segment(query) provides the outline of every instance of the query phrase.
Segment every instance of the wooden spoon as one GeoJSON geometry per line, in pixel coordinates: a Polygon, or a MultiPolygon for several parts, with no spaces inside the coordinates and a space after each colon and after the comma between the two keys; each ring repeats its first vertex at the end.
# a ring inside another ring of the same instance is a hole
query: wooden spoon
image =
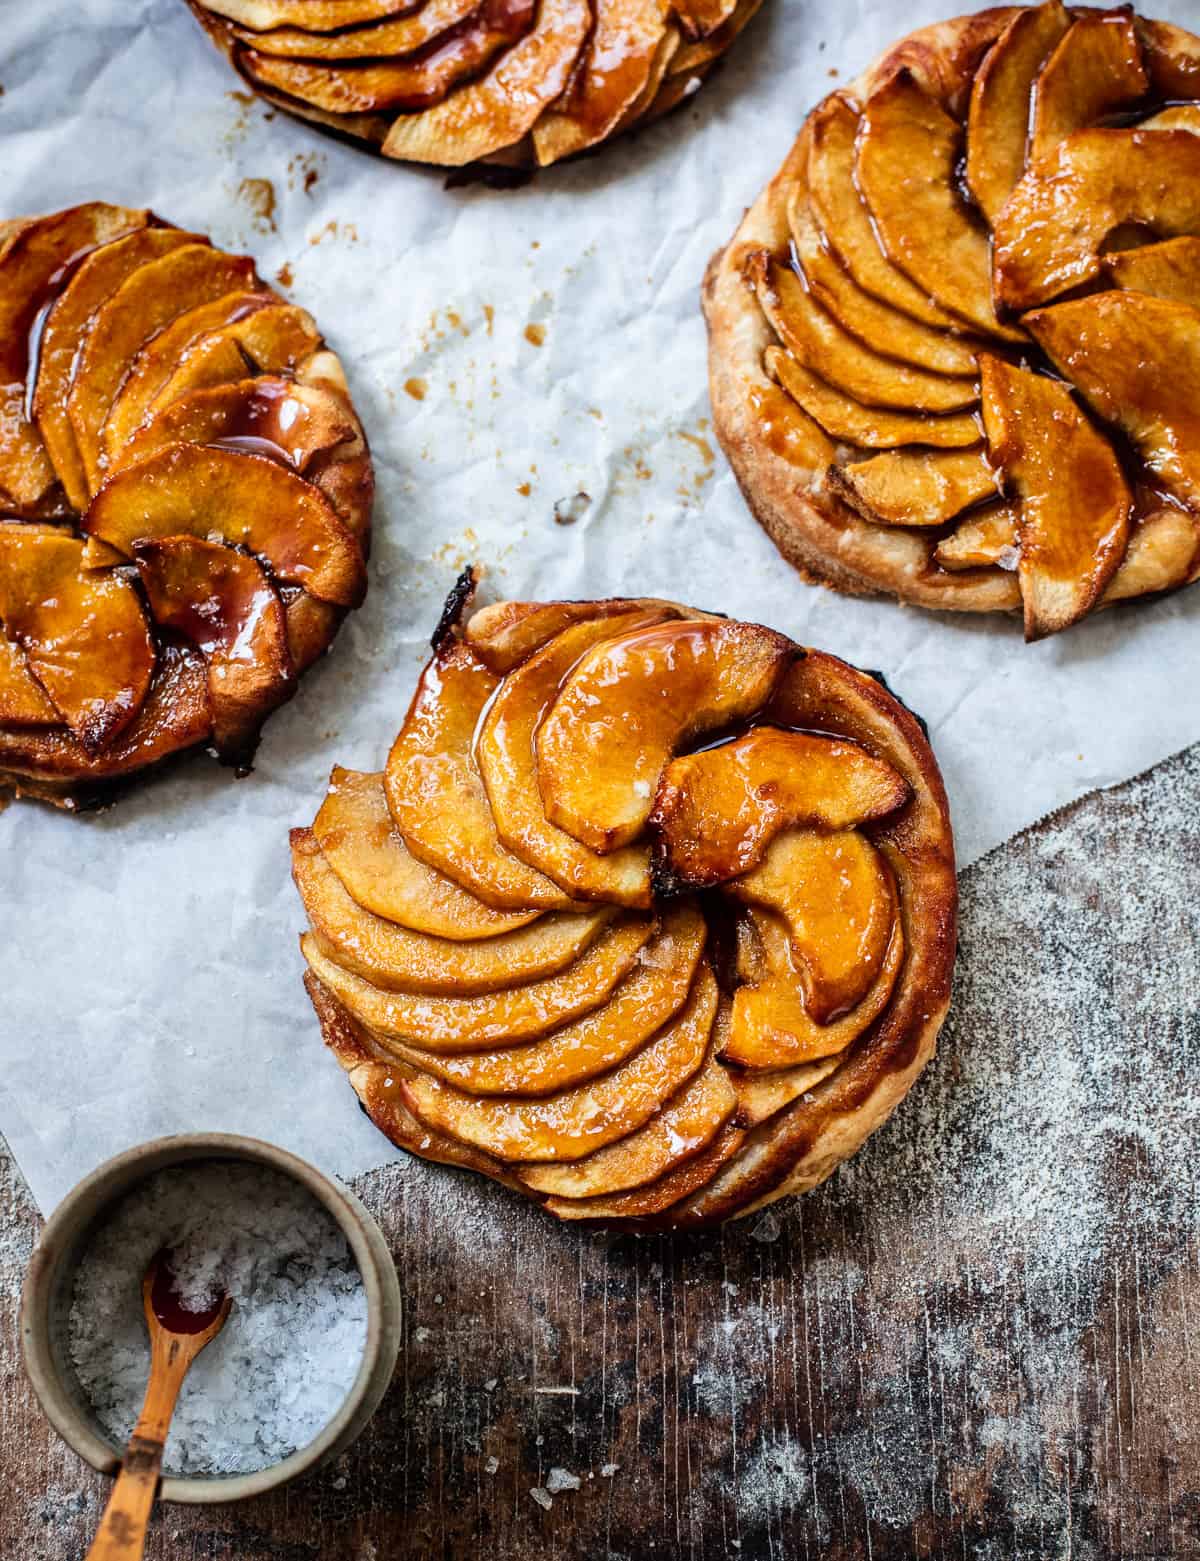
{"type": "Polygon", "coordinates": [[[151,1262],[142,1283],[143,1305],[151,1342],[151,1370],[142,1411],[130,1440],[122,1467],[86,1561],[134,1561],[143,1556],[148,1524],[158,1486],[166,1436],[183,1381],[195,1357],[223,1329],[233,1301],[225,1294],[203,1312],[188,1311],[176,1291],[168,1252],[160,1252],[151,1262]]]}

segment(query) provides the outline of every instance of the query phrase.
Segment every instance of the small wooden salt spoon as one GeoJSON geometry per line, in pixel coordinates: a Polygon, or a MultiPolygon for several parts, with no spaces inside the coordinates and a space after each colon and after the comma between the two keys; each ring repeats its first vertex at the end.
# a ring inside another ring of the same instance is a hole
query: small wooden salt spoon
{"type": "Polygon", "coordinates": [[[188,1311],[176,1291],[168,1252],[160,1252],[151,1262],[142,1283],[143,1305],[151,1342],[151,1370],[142,1411],[130,1439],[122,1467],[86,1561],[135,1561],[143,1556],[148,1525],[158,1487],[166,1436],[184,1378],[196,1356],[223,1328],[233,1303],[227,1294],[202,1312],[188,1311]]]}

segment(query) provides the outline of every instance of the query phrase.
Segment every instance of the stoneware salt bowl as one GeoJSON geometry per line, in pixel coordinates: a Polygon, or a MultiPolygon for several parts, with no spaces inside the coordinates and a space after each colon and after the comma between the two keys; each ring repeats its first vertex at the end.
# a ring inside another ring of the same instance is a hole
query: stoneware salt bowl
{"type": "Polygon", "coordinates": [[[123,1454],[101,1429],[77,1383],[67,1347],[67,1327],[77,1266],[93,1230],[115,1203],[156,1172],[198,1161],[231,1160],[267,1167],[300,1183],[335,1219],[343,1231],[363,1279],[368,1311],[367,1341],[359,1371],[343,1405],[316,1438],[279,1463],[252,1473],[232,1476],[163,1477],[161,1500],[199,1505],[232,1502],[264,1494],[300,1476],[343,1451],[362,1432],[389,1386],[399,1351],[401,1304],[396,1269],[377,1223],[354,1195],[296,1156],[257,1139],[214,1133],[167,1137],[130,1149],[105,1163],[73,1189],[50,1217],[31,1260],[22,1296],[21,1329],[24,1364],[45,1413],[57,1432],[79,1456],[101,1473],[116,1475],[123,1454]]]}

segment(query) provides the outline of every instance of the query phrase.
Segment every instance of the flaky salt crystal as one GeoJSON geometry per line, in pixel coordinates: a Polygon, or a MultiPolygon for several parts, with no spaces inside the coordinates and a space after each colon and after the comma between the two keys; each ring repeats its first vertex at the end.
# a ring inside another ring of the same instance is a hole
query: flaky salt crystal
{"type": "Polygon", "coordinates": [[[562,1467],[554,1467],[547,1478],[546,1483],[546,1489],[553,1494],[579,1489],[582,1483],[580,1478],[562,1467]]]}
{"type": "Polygon", "coordinates": [[[546,1510],[551,1510],[553,1503],[553,1499],[549,1492],[545,1489],[541,1487],[532,1487],[529,1493],[533,1500],[541,1507],[546,1510]]]}

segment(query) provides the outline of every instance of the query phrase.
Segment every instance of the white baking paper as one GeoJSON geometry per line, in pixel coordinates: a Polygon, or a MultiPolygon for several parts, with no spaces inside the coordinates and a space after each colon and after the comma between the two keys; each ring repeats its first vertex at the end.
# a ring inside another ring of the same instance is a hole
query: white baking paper
{"type": "MultiPolygon", "coordinates": [[[[850,600],[802,584],[751,519],[709,429],[699,284],[705,264],[778,164],[809,107],[903,32],[957,9],[925,0],[770,0],[718,75],[683,111],[652,130],[517,190],[446,189],[440,174],[384,164],[248,99],[179,0],[5,0],[0,38],[2,216],[47,211],[92,197],[142,205],[256,255],[268,278],[282,270],[342,356],[376,456],[379,493],[370,597],[292,703],[269,721],[254,775],[240,782],[205,758],[189,761],[101,816],[79,820],[20,804],[0,816],[0,885],[7,925],[0,953],[0,1125],[44,1210],[105,1156],[166,1132],[218,1129],[265,1136],[347,1177],[390,1156],[323,1047],[300,981],[301,910],[289,878],[287,827],[311,822],[332,763],[378,769],[401,719],[443,596],[466,560],[486,564],[488,594],[539,597],[661,593],[764,622],[886,674],[897,693],[925,716],[949,786],[964,865],[1060,804],[1128,777],[1200,737],[1200,682],[1194,668],[1200,592],[1105,614],[1054,640],[1026,648],[1015,625],[850,600]],[[555,503],[583,493],[575,524],[556,524],[555,503]]],[[[1157,13],[1195,22],[1195,0],[1157,0],[1157,13]]]]}

